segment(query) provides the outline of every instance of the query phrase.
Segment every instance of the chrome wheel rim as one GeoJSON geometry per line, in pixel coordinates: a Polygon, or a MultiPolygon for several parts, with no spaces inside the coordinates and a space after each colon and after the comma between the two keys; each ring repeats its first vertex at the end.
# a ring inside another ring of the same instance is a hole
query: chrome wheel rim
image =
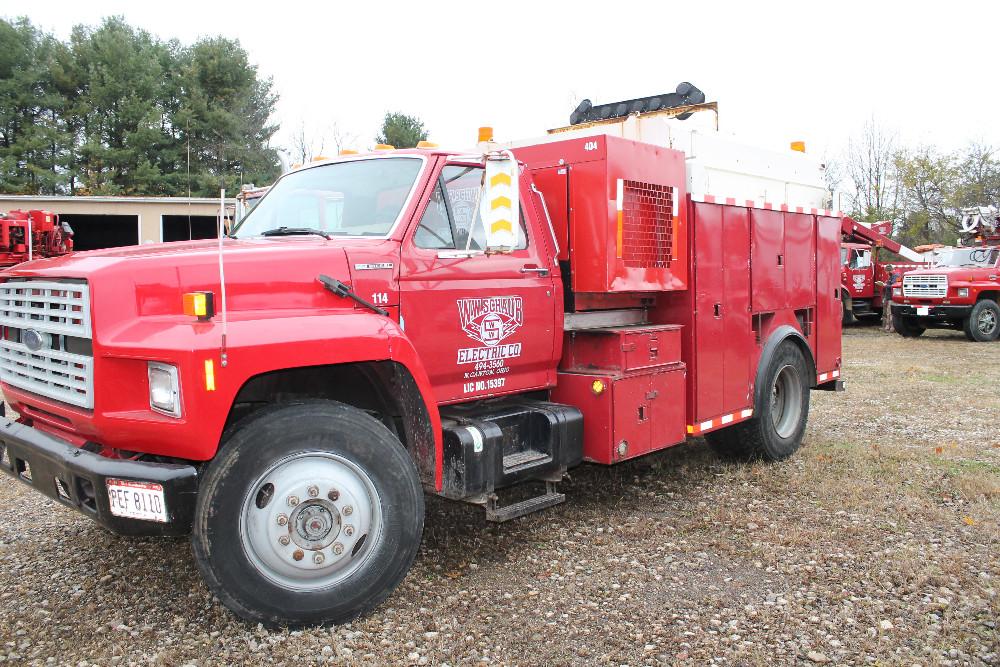
{"type": "Polygon", "coordinates": [[[772,396],[771,411],[772,424],[779,437],[786,438],[791,437],[799,423],[802,409],[801,401],[802,383],[800,376],[796,368],[791,365],[785,365],[778,372],[773,383],[771,392],[772,396]]]}
{"type": "Polygon", "coordinates": [[[981,334],[989,336],[993,334],[997,326],[997,319],[996,315],[992,310],[984,309],[980,314],[978,321],[978,328],[981,334]]]}
{"type": "Polygon", "coordinates": [[[321,590],[341,582],[362,567],[379,541],[383,520],[381,500],[370,477],[353,462],[331,453],[309,452],[292,455],[274,464],[251,485],[243,502],[240,520],[240,536],[244,552],[255,569],[271,581],[287,589],[301,591],[321,590]]]}

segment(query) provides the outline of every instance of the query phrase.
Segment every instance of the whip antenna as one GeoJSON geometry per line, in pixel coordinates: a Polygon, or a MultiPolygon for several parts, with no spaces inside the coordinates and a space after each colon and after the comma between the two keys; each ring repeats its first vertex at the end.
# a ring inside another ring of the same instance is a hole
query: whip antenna
{"type": "Polygon", "coordinates": [[[221,189],[220,194],[219,224],[218,231],[218,261],[220,285],[221,316],[222,322],[221,353],[221,367],[227,367],[227,349],[226,345],[227,333],[227,311],[226,288],[223,257],[223,240],[226,234],[225,225],[225,189],[221,189]]]}

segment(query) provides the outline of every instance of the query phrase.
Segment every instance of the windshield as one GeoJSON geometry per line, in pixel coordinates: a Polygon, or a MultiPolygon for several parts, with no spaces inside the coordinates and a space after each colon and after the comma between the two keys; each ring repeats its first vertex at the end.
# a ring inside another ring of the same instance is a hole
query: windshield
{"type": "Polygon", "coordinates": [[[233,236],[244,238],[283,228],[316,230],[333,236],[360,236],[383,237],[390,232],[403,209],[423,163],[420,158],[409,157],[356,160],[329,164],[290,173],[279,180],[247,215],[234,231],[233,236]]]}
{"type": "Polygon", "coordinates": [[[978,247],[976,248],[957,248],[942,250],[938,261],[937,266],[960,267],[984,267],[989,268],[995,266],[1000,252],[1000,247],[978,247]]]}

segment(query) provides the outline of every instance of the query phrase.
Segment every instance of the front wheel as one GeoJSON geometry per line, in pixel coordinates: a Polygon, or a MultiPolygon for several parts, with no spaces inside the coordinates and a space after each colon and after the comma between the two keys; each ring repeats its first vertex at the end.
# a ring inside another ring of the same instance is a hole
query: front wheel
{"type": "Polygon", "coordinates": [[[898,314],[894,309],[891,315],[893,327],[897,333],[906,338],[913,338],[921,336],[925,332],[926,328],[922,326],[913,318],[898,314]]]}
{"type": "Polygon", "coordinates": [[[970,314],[963,322],[963,328],[966,336],[970,341],[979,342],[989,342],[996,341],[1000,335],[1000,307],[996,302],[989,299],[982,299],[974,305],[970,314]]]}
{"type": "Polygon", "coordinates": [[[423,525],[423,496],[416,468],[398,439],[378,420],[355,408],[330,401],[314,401],[268,409],[252,417],[229,437],[204,474],[196,509],[192,540],[196,562],[208,586],[227,607],[246,620],[271,625],[298,625],[345,622],[367,611],[383,601],[403,579],[417,553],[423,525]]]}
{"type": "Polygon", "coordinates": [[[764,385],[757,390],[753,418],[727,428],[707,434],[706,438],[715,449],[725,456],[746,459],[759,459],[778,461],[788,458],[800,447],[807,423],[810,395],[809,366],[801,349],[792,341],[784,341],[769,362],[763,377],[764,385]]]}

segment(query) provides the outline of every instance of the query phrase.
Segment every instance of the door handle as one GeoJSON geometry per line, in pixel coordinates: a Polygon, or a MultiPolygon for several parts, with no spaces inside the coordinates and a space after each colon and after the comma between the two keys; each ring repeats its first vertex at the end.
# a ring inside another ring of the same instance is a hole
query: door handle
{"type": "Polygon", "coordinates": [[[535,265],[526,265],[520,269],[520,273],[525,274],[533,273],[537,274],[542,277],[548,276],[549,269],[543,267],[539,267],[535,265]]]}

